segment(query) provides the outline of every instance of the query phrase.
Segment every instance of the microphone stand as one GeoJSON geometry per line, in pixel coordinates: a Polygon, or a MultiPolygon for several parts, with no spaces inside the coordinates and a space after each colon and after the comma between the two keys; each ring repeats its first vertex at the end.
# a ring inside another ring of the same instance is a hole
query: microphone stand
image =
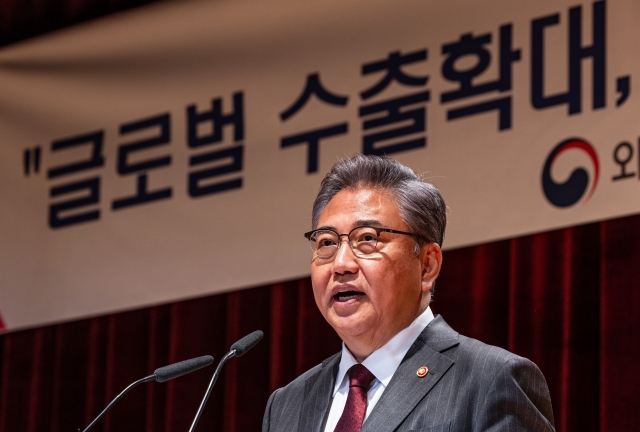
{"type": "Polygon", "coordinates": [[[126,394],[130,390],[134,387],[138,385],[155,379],[156,375],[154,374],[138,380],[131,384],[127,387],[115,398],[107,406],[84,430],[83,432],[87,432],[93,425],[101,419],[104,414],[108,411],[110,407],[126,394]]]}
{"type": "Polygon", "coordinates": [[[212,377],[203,399],[199,407],[195,417],[189,430],[189,432],[194,432],[197,423],[202,414],[204,408],[206,404],[211,392],[214,385],[218,377],[221,370],[223,364],[229,359],[236,355],[236,350],[231,350],[221,359],[212,377]]]}
{"type": "MultiPolygon", "coordinates": [[[[100,420],[109,409],[129,391],[134,387],[138,385],[155,379],[158,382],[164,382],[169,380],[189,373],[212,364],[214,359],[210,356],[199,357],[183,361],[156,369],[153,374],[138,380],[128,386],[117,396],[111,401],[108,405],[87,427],[83,432],[87,432],[94,424],[100,420]]],[[[81,432],[80,427],[77,432],[81,432]]]]}

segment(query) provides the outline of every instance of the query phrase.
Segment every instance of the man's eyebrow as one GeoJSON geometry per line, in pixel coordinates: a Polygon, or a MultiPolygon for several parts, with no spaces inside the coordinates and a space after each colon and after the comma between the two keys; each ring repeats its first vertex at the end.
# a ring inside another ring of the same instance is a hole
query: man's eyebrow
{"type": "Polygon", "coordinates": [[[352,227],[366,226],[379,227],[383,227],[383,224],[378,221],[379,220],[371,219],[363,219],[355,221],[352,227]]]}
{"type": "MultiPolygon", "coordinates": [[[[377,220],[373,219],[361,219],[356,221],[352,225],[352,229],[358,227],[362,226],[383,227],[383,224],[377,220]]],[[[325,226],[320,226],[315,229],[319,230],[332,230],[338,232],[337,228],[332,226],[324,225],[325,226]]]]}
{"type": "Polygon", "coordinates": [[[315,229],[317,230],[332,230],[337,232],[337,228],[331,226],[323,225],[325,226],[320,226],[315,229]]]}

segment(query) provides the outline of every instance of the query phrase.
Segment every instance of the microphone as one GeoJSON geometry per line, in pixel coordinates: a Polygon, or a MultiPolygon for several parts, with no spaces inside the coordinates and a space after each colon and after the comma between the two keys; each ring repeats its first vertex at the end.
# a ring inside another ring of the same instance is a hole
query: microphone
{"type": "Polygon", "coordinates": [[[243,355],[252,348],[262,339],[264,335],[262,331],[257,330],[244,337],[238,341],[233,344],[230,348],[230,352],[235,351],[234,356],[239,357],[243,355]]]}
{"type": "Polygon", "coordinates": [[[212,356],[208,355],[186,360],[173,364],[156,369],[153,376],[157,382],[165,382],[171,379],[176,378],[207,366],[213,363],[214,360],[212,356]]]}
{"type": "Polygon", "coordinates": [[[188,432],[193,432],[202,414],[204,408],[214,385],[219,375],[221,369],[224,364],[229,358],[242,356],[243,355],[252,348],[264,337],[263,331],[257,330],[244,337],[236,342],[230,347],[230,351],[221,359],[212,377],[208,387],[191,426],[188,432]]]}
{"type": "Polygon", "coordinates": [[[110,408],[130,390],[136,386],[154,379],[158,382],[164,382],[192,372],[212,364],[214,360],[212,356],[207,355],[176,363],[156,369],[153,374],[138,380],[131,384],[112,400],[110,404],[91,422],[83,432],[86,432],[99,421],[110,408]]]}

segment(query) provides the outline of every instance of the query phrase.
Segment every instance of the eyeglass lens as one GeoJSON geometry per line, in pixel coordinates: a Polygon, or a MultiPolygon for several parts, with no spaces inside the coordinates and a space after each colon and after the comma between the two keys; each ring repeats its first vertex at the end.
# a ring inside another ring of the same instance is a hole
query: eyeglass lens
{"type": "MultiPolygon", "coordinates": [[[[359,256],[372,254],[376,249],[378,238],[378,233],[374,228],[368,227],[358,227],[350,232],[348,241],[354,253],[359,256]]],[[[319,230],[314,233],[310,239],[312,250],[319,258],[328,258],[335,254],[340,244],[340,236],[334,232],[329,230],[319,230]]]]}

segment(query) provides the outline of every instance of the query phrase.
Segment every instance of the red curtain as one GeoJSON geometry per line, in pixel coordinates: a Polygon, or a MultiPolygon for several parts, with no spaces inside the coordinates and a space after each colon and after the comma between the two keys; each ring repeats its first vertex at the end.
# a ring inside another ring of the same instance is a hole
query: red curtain
{"type": "MultiPolygon", "coordinates": [[[[0,432],[73,431],[86,426],[112,398],[133,381],[149,374],[159,366],[208,353],[219,359],[236,340],[256,329],[263,329],[266,339],[243,357],[229,360],[202,417],[199,430],[218,431],[259,431],[262,415],[269,393],[338,350],[340,341],[315,308],[309,279],[288,282],[101,317],[8,334],[1,337],[0,432]]],[[[432,308],[461,333],[510,350],[533,360],[543,370],[550,388],[558,431],[634,431],[640,423],[640,372],[635,364],[640,355],[640,215],[444,252],[444,263],[432,308]]],[[[211,367],[163,384],[152,382],[133,389],[94,430],[98,431],[187,431],[213,371],[211,367]]]]}

